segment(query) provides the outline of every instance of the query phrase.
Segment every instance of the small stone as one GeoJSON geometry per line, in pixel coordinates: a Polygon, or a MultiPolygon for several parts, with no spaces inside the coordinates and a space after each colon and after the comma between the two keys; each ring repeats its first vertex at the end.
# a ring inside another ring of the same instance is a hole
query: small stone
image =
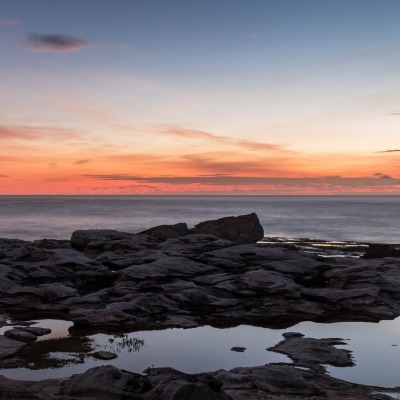
{"type": "Polygon", "coordinates": [[[233,347],[232,346],[231,351],[238,352],[243,352],[247,349],[244,347],[233,347]]]}
{"type": "Polygon", "coordinates": [[[0,335],[0,360],[14,354],[14,353],[18,352],[19,349],[25,345],[19,341],[14,340],[10,338],[0,335]]]}
{"type": "Polygon", "coordinates": [[[105,351],[94,352],[93,357],[94,357],[98,359],[105,360],[109,360],[117,358],[117,355],[114,353],[109,352],[105,351]]]}
{"type": "Polygon", "coordinates": [[[284,333],[281,335],[287,339],[290,338],[300,337],[304,337],[304,335],[300,333],[294,332],[286,332],[288,333],[284,333]]]}

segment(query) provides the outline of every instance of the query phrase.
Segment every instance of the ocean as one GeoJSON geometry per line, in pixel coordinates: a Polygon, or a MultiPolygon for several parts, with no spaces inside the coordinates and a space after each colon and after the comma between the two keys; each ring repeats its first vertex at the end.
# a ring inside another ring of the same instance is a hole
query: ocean
{"type": "Polygon", "coordinates": [[[400,244],[400,196],[362,196],[0,196],[0,237],[33,240],[46,238],[51,239],[69,239],[73,231],[79,229],[112,229],[136,233],[156,225],[186,222],[190,228],[201,221],[233,215],[235,216],[254,212],[258,215],[267,237],[287,237],[347,241],[390,243],[400,244]]]}

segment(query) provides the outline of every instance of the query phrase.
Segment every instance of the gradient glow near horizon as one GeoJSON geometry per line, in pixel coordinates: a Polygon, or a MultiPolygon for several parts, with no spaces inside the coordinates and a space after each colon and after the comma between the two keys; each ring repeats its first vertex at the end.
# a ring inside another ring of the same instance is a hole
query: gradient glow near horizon
{"type": "Polygon", "coordinates": [[[30,0],[0,0],[0,194],[400,194],[400,1],[396,0],[202,0],[30,0]]]}

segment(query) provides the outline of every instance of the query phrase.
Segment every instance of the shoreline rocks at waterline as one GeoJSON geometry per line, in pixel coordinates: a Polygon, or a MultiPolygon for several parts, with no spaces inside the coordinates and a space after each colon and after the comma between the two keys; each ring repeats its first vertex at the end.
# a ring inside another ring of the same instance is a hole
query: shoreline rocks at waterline
{"type": "MultiPolygon", "coordinates": [[[[396,247],[366,247],[365,258],[343,257],[323,257],[294,246],[258,242],[265,235],[256,215],[252,214],[204,222],[191,229],[183,223],[155,227],[138,234],[108,230],[75,231],[69,241],[46,239],[32,242],[0,238],[0,325],[8,325],[8,320],[41,315],[56,315],[74,322],[74,328],[94,332],[117,330],[159,329],[169,327],[194,327],[208,324],[216,326],[231,326],[246,324],[269,327],[286,327],[303,320],[334,321],[377,321],[400,316],[400,260],[396,247]]],[[[139,399],[265,399],[281,397],[286,399],[321,398],[345,398],[344,393],[351,393],[352,399],[386,399],[386,395],[374,393],[372,388],[336,380],[326,375],[322,368],[316,367],[314,349],[318,343],[293,335],[276,347],[276,351],[286,352],[294,361],[293,365],[277,364],[204,374],[187,375],[169,368],[148,370],[145,376],[122,371],[112,367],[101,367],[67,379],[32,382],[17,382],[0,377],[0,392],[9,394],[13,399],[33,397],[52,400],[59,396],[66,400],[78,395],[83,398],[116,399],[129,395],[139,399]],[[301,344],[308,356],[299,358],[292,351],[301,344]],[[94,383],[102,378],[103,386],[94,383]]],[[[7,360],[26,344],[22,339],[37,333],[18,327],[19,340],[0,335],[0,359],[7,360]]],[[[322,349],[338,343],[336,339],[319,342],[322,349]]]]}

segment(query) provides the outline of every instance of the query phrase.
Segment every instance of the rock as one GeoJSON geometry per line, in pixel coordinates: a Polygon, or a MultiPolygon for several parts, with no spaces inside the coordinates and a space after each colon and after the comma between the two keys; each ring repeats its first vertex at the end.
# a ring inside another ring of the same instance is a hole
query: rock
{"type": "Polygon", "coordinates": [[[146,379],[140,375],[120,370],[112,366],[101,366],[90,369],[82,374],[74,375],[66,381],[60,391],[61,395],[68,395],[74,398],[78,397],[100,399],[120,399],[125,397],[129,394],[130,398],[134,398],[142,392],[146,386],[146,379]]]}
{"type": "Polygon", "coordinates": [[[105,229],[107,230],[78,230],[73,232],[70,241],[71,247],[78,250],[82,250],[86,248],[89,243],[96,241],[100,241],[102,242],[106,240],[119,240],[128,238],[132,236],[133,234],[111,230],[105,229]]]}
{"type": "Polygon", "coordinates": [[[232,346],[231,351],[238,352],[243,352],[247,349],[244,347],[233,347],[232,346]]]}
{"type": "Polygon", "coordinates": [[[149,368],[144,371],[147,374],[148,380],[152,388],[149,392],[145,394],[143,398],[147,400],[207,400],[232,400],[232,398],[225,393],[222,387],[222,382],[210,374],[206,373],[194,374],[186,374],[170,368],[149,368]]]}
{"type": "Polygon", "coordinates": [[[109,352],[105,351],[99,351],[94,353],[93,352],[93,357],[98,359],[105,360],[109,360],[117,358],[118,356],[114,353],[109,352]]]}
{"type": "Polygon", "coordinates": [[[220,238],[227,239],[240,244],[249,243],[254,243],[260,240],[264,237],[264,231],[255,212],[250,214],[234,217],[226,217],[215,220],[204,221],[196,225],[190,232],[195,233],[210,234],[220,238]]]}
{"type": "Polygon", "coordinates": [[[0,360],[18,352],[25,344],[18,340],[14,340],[8,337],[1,335],[0,336],[0,360]]]}
{"type": "Polygon", "coordinates": [[[224,239],[218,238],[215,236],[207,234],[190,234],[190,235],[178,238],[171,238],[160,244],[159,248],[166,254],[173,256],[189,256],[201,254],[219,249],[227,248],[236,245],[232,241],[224,239]]]}
{"type": "Polygon", "coordinates": [[[146,235],[140,235],[124,232],[120,232],[113,230],[78,230],[72,233],[70,241],[72,248],[84,252],[86,256],[93,259],[105,252],[112,252],[118,255],[122,255],[131,252],[140,250],[153,248],[155,244],[160,242],[157,238],[146,235]]]}
{"type": "Polygon", "coordinates": [[[37,336],[43,336],[51,333],[52,332],[51,329],[47,328],[37,327],[26,327],[22,328],[19,328],[20,330],[28,332],[33,334],[37,336]]]}
{"type": "MultiPolygon", "coordinates": [[[[340,257],[325,258],[320,255],[310,254],[300,247],[293,249],[274,243],[252,243],[264,237],[256,214],[203,222],[188,232],[185,224],[155,227],[145,234],[134,234],[109,230],[74,231],[70,243],[53,241],[30,242],[0,239],[0,291],[1,325],[8,325],[6,320],[17,315],[57,315],[75,322],[75,329],[98,332],[115,328],[133,330],[177,327],[190,328],[206,324],[221,327],[249,324],[258,326],[287,327],[298,321],[311,320],[360,320],[373,321],[400,316],[400,262],[391,252],[391,257],[367,259],[340,257]]],[[[352,361],[349,352],[333,347],[343,342],[338,339],[314,339],[291,332],[284,334],[285,340],[272,349],[292,357],[293,364],[278,364],[201,374],[187,374],[167,368],[147,370],[148,376],[129,373],[107,366],[65,379],[36,382],[16,382],[0,376],[0,392],[3,397],[13,399],[61,399],[102,400],[128,398],[140,400],[217,399],[251,400],[272,399],[292,400],[313,398],[387,399],[383,394],[373,394],[377,389],[336,380],[325,373],[321,363],[336,365],[351,365],[352,361]]],[[[0,358],[6,359],[9,366],[23,366],[14,353],[27,343],[19,340],[35,340],[38,335],[48,333],[44,328],[27,327],[10,329],[5,335],[16,335],[18,341],[0,334],[0,358]]],[[[388,255],[389,248],[385,247],[380,254],[388,255]]],[[[244,351],[239,346],[231,350],[244,351]]]]}
{"type": "Polygon", "coordinates": [[[82,400],[112,400],[121,399],[144,400],[241,400],[245,399],[258,400],[270,399],[295,400],[323,399],[328,400],[346,399],[357,400],[389,400],[393,398],[388,395],[398,393],[398,389],[373,387],[350,383],[330,377],[324,371],[310,370],[306,368],[299,368],[289,365],[275,364],[248,368],[236,368],[229,371],[221,370],[209,373],[187,374],[168,368],[152,368],[145,371],[146,375],[136,374],[109,366],[103,366],[90,369],[85,373],[62,379],[50,379],[39,381],[17,381],[0,376],[0,392],[4,399],[13,399],[70,400],[78,398],[82,400]]]}
{"type": "Polygon", "coordinates": [[[183,257],[174,257],[167,256],[150,263],[132,266],[119,271],[117,276],[119,281],[128,279],[139,280],[168,277],[168,278],[175,277],[195,276],[196,275],[209,273],[215,271],[215,270],[212,266],[203,264],[183,257]]]}
{"type": "Polygon", "coordinates": [[[400,257],[400,249],[395,247],[394,245],[383,244],[371,243],[366,250],[365,254],[364,254],[360,257],[366,259],[371,258],[395,257],[400,257]]]}
{"type": "Polygon", "coordinates": [[[161,240],[164,240],[172,238],[176,238],[182,236],[188,235],[190,232],[186,223],[177,223],[179,224],[167,225],[160,225],[146,230],[139,233],[140,234],[146,234],[150,236],[155,237],[161,240]]]}
{"type": "Polygon", "coordinates": [[[333,338],[323,339],[305,338],[302,334],[293,332],[283,334],[285,340],[272,347],[271,347],[266,350],[282,353],[287,355],[293,360],[295,365],[304,367],[315,368],[320,368],[322,364],[326,364],[339,367],[349,367],[355,365],[351,357],[351,352],[347,350],[334,347],[336,345],[343,345],[348,344],[341,339],[333,338]]]}
{"type": "Polygon", "coordinates": [[[23,328],[15,328],[4,332],[4,335],[9,338],[20,341],[21,342],[32,342],[37,340],[37,335],[28,331],[27,331],[23,328]]]}

